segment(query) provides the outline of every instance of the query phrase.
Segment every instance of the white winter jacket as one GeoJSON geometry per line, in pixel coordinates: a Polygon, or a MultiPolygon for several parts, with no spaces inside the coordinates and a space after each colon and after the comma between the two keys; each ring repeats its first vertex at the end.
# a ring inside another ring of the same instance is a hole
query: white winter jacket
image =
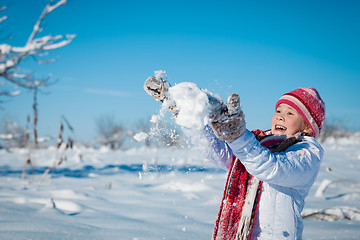
{"type": "MultiPolygon", "coordinates": [[[[312,137],[302,137],[302,141],[291,146],[284,152],[273,153],[265,147],[261,146],[252,133],[247,130],[244,134],[234,141],[230,143],[224,142],[216,138],[211,129],[208,126],[205,130],[205,135],[208,143],[204,150],[208,158],[227,170],[230,168],[233,158],[233,154],[240,160],[250,174],[263,181],[259,207],[255,218],[254,229],[252,235],[252,239],[262,239],[267,240],[274,239],[278,240],[283,239],[302,239],[303,226],[301,214],[304,206],[304,200],[315,180],[320,166],[324,151],[320,144],[312,137]]],[[[202,140],[197,139],[197,143],[205,143],[203,137],[202,140]]]]}

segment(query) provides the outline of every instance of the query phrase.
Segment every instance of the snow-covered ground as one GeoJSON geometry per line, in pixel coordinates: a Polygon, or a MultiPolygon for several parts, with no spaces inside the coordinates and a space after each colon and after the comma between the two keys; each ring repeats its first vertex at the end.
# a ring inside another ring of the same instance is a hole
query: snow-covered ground
{"type": "MultiPolygon", "coordinates": [[[[222,194],[227,173],[206,161],[192,149],[152,149],[141,147],[122,151],[110,151],[106,149],[77,149],[67,152],[67,160],[57,167],[52,174],[42,175],[53,162],[56,155],[56,148],[38,150],[31,153],[36,169],[28,169],[25,178],[22,177],[28,150],[14,149],[10,152],[0,149],[0,239],[18,240],[25,239],[160,239],[210,239],[222,194]]],[[[310,217],[305,218],[304,239],[360,239],[360,141],[352,139],[335,142],[329,142],[323,145],[326,152],[318,178],[307,199],[304,214],[310,217]]]]}

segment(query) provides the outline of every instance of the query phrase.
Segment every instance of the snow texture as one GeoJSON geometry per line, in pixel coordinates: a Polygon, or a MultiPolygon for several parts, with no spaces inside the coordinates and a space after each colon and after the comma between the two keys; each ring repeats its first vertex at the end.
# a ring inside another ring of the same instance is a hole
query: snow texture
{"type": "MultiPolygon", "coordinates": [[[[57,167],[51,177],[50,173],[44,177],[43,173],[51,165],[56,154],[56,148],[41,149],[30,153],[34,160],[35,168],[27,168],[26,177],[21,179],[28,150],[14,149],[10,151],[0,150],[0,239],[14,240],[31,239],[155,239],[210,239],[222,195],[227,173],[203,159],[196,150],[170,148],[168,149],[139,147],[121,151],[111,151],[107,148],[96,149],[88,148],[77,148],[67,154],[67,161],[57,167]]],[[[359,155],[360,144],[353,141],[324,144],[325,156],[317,179],[306,200],[304,214],[304,240],[319,239],[358,239],[360,232],[359,211],[360,207],[359,174],[360,168],[359,155]]]]}
{"type": "Polygon", "coordinates": [[[169,93],[171,97],[176,103],[176,108],[180,110],[176,119],[176,123],[181,126],[188,128],[202,129],[206,125],[208,124],[210,111],[210,106],[207,94],[203,91],[194,83],[186,82],[177,84],[169,89],[169,93]]]}

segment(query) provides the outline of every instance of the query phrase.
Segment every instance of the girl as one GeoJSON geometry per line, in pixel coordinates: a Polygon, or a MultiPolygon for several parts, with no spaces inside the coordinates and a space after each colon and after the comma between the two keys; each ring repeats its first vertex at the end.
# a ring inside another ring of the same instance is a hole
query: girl
{"type": "Polygon", "coordinates": [[[304,206],[304,200],[314,182],[317,175],[324,151],[320,145],[315,139],[320,133],[325,117],[325,105],[315,88],[299,88],[282,96],[276,104],[270,131],[264,132],[258,130],[253,133],[245,129],[245,123],[242,111],[230,121],[214,121],[211,125],[213,132],[208,127],[206,134],[210,144],[207,153],[208,157],[230,171],[214,232],[213,239],[301,239],[303,228],[301,213],[304,206]],[[246,203],[250,201],[250,207],[247,207],[246,203]],[[244,172],[250,173],[244,176],[244,172]]]}
{"type": "MultiPolygon", "coordinates": [[[[238,95],[234,94],[229,98],[227,110],[215,118],[215,120],[200,133],[191,129],[184,129],[185,134],[196,144],[201,146],[210,160],[229,171],[223,198],[213,232],[213,239],[222,239],[226,240],[237,239],[301,239],[303,228],[301,213],[304,206],[304,200],[315,180],[325,151],[315,139],[320,133],[325,117],[325,105],[316,89],[312,88],[300,88],[283,95],[276,104],[271,124],[271,129],[265,132],[258,130],[251,132],[247,130],[238,95]]],[[[144,84],[145,90],[156,99],[161,101],[165,88],[161,82],[157,82],[152,78],[157,84],[144,84]]]]}

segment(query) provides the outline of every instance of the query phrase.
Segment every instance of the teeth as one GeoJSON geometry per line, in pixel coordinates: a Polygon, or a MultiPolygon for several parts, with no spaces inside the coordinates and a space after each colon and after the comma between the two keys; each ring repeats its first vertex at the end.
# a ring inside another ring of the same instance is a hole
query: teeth
{"type": "Polygon", "coordinates": [[[277,125],[276,128],[276,129],[281,130],[286,130],[286,128],[282,126],[277,125]]]}

